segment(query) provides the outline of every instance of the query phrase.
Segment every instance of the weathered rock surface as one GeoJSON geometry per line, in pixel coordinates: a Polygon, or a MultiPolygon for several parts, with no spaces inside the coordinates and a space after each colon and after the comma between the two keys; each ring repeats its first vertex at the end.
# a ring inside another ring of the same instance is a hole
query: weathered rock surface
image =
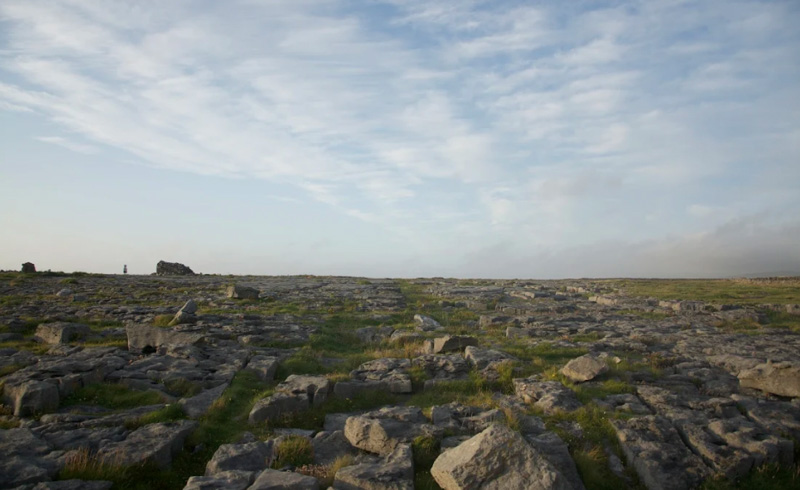
{"type": "Polygon", "coordinates": [[[259,474],[254,483],[248,488],[251,490],[319,490],[319,484],[316,478],[299,474],[294,472],[280,471],[270,469],[266,469],[259,474]]]}
{"type": "Polygon", "coordinates": [[[443,431],[429,424],[418,407],[395,407],[367,413],[361,416],[352,416],[347,419],[344,430],[344,435],[353,447],[382,455],[387,455],[395,450],[398,445],[412,442],[414,438],[425,435],[440,437],[443,431]]]}
{"type": "Polygon", "coordinates": [[[161,467],[170,467],[173,455],[182,450],[184,441],[189,434],[197,427],[197,423],[192,421],[181,421],[179,422],[149,424],[133,431],[124,441],[105,445],[98,452],[98,458],[110,464],[115,464],[123,466],[130,466],[151,463],[161,467]]]}
{"type": "Polygon", "coordinates": [[[195,275],[192,269],[180,263],[172,263],[161,260],[157,263],[156,270],[156,275],[162,276],[175,275],[195,275]]]}
{"type": "Polygon", "coordinates": [[[459,336],[450,335],[433,339],[432,352],[434,354],[453,352],[461,352],[468,346],[475,346],[479,343],[476,338],[469,336],[459,336]]]}
{"type": "Polygon", "coordinates": [[[551,414],[561,412],[568,412],[576,410],[582,406],[574,392],[559,382],[555,381],[539,381],[535,378],[529,378],[525,379],[513,379],[515,394],[524,401],[542,409],[546,413],[551,414]]]}
{"type": "Polygon", "coordinates": [[[140,352],[149,347],[153,352],[162,346],[167,345],[185,346],[186,345],[195,345],[201,342],[204,338],[205,334],[195,328],[187,329],[158,327],[147,325],[129,325],[125,327],[128,340],[128,349],[132,352],[140,352]]]}
{"type": "Polygon", "coordinates": [[[758,389],[770,393],[782,396],[793,397],[800,397],[800,363],[796,364],[789,362],[784,362],[774,363],[768,362],[740,372],[738,376],[740,382],[743,387],[758,389]]]}
{"type": "MultiPolygon", "coordinates": [[[[251,472],[250,477],[256,472],[260,472],[270,466],[273,460],[273,448],[271,442],[256,441],[242,444],[224,444],[220,446],[206,466],[205,475],[207,477],[225,478],[229,477],[231,471],[242,472],[251,472]]],[[[239,473],[237,479],[241,479],[243,473],[239,473]]]]}
{"type": "Polygon", "coordinates": [[[615,428],[626,457],[633,465],[643,483],[651,490],[677,490],[697,487],[703,480],[711,475],[711,470],[684,445],[677,431],[666,419],[654,416],[646,416],[627,420],[613,420],[612,424],[615,428]]]}
{"type": "Polygon", "coordinates": [[[254,288],[245,286],[237,285],[232,285],[228,287],[226,294],[228,298],[235,299],[258,299],[260,294],[258,290],[254,288]]]}
{"type": "Polygon", "coordinates": [[[88,325],[68,322],[41,323],[36,330],[35,337],[44,342],[50,344],[65,344],[75,340],[84,339],[92,332],[88,325]]]}
{"type": "Polygon", "coordinates": [[[276,387],[274,394],[257,402],[249,414],[249,423],[258,423],[266,420],[278,418],[287,413],[301,412],[324,402],[331,390],[331,383],[325,376],[290,375],[285,381],[276,387]]]}
{"type": "Polygon", "coordinates": [[[431,473],[435,480],[444,490],[469,489],[503,489],[518,488],[541,489],[572,489],[570,483],[540,452],[525,441],[521,435],[502,425],[494,425],[452,449],[447,450],[438,457],[431,468],[431,473]]]}
{"type": "Polygon", "coordinates": [[[559,372],[574,382],[582,382],[591,380],[600,375],[608,371],[608,366],[603,359],[599,359],[593,355],[588,354],[569,361],[559,372]]]}
{"type": "Polygon", "coordinates": [[[366,463],[348,466],[341,469],[336,473],[333,487],[338,490],[414,490],[414,475],[413,456],[411,447],[405,444],[400,444],[379,463],[366,463]]]}

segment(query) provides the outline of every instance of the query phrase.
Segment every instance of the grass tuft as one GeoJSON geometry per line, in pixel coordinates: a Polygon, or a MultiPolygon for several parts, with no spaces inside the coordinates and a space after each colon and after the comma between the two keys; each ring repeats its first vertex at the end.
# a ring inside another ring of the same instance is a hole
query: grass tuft
{"type": "Polygon", "coordinates": [[[313,463],[314,454],[312,442],[309,438],[295,435],[291,435],[282,439],[276,447],[274,455],[275,459],[272,465],[273,469],[280,469],[289,466],[297,467],[313,463]]]}

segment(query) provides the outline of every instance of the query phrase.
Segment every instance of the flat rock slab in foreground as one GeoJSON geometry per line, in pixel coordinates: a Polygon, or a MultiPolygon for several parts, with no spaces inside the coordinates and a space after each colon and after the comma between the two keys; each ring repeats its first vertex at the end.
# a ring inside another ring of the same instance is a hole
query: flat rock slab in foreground
{"type": "Polygon", "coordinates": [[[627,460],[632,463],[642,481],[649,490],[682,490],[699,486],[704,479],[711,476],[711,471],[702,461],[685,446],[676,430],[666,418],[655,416],[647,416],[626,420],[612,420],[627,460]]]}
{"type": "Polygon", "coordinates": [[[565,477],[536,449],[526,442],[520,434],[503,425],[494,425],[456,447],[446,451],[437,458],[431,470],[431,474],[439,485],[445,490],[488,489],[507,490],[511,489],[552,490],[569,490],[573,488],[565,477]]]}
{"type": "Polygon", "coordinates": [[[787,362],[779,363],[765,363],[740,372],[738,376],[741,386],[749,388],[753,388],[777,395],[789,397],[800,397],[800,366],[787,362]]]}

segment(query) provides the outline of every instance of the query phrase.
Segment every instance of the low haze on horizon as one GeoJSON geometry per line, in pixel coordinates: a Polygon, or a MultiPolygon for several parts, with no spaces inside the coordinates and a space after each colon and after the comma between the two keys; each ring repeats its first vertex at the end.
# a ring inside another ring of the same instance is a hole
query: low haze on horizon
{"type": "Polygon", "coordinates": [[[299,274],[387,277],[561,278],[572,277],[727,277],[757,274],[800,274],[800,3],[796,1],[562,1],[398,0],[196,1],[2,0],[0,14],[0,269],[18,270],[28,260],[40,269],[113,273],[150,274],[159,260],[178,261],[201,273],[286,275],[299,274]]]}

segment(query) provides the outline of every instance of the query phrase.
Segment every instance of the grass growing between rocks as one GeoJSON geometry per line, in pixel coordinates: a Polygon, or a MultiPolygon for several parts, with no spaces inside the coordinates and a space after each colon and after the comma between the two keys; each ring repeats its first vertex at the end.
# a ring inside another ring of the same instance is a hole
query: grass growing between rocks
{"type": "Polygon", "coordinates": [[[430,470],[434,462],[440,453],[440,443],[436,438],[429,436],[419,436],[413,440],[411,447],[412,447],[415,474],[414,489],[439,489],[440,487],[435,481],[431,475],[430,470]]]}
{"type": "Polygon", "coordinates": [[[313,463],[314,456],[313,445],[309,438],[301,436],[288,436],[279,442],[275,449],[274,455],[275,459],[272,465],[272,469],[280,469],[288,466],[297,467],[313,463]]]}
{"type": "Polygon", "coordinates": [[[134,408],[141,406],[158,404],[164,402],[163,396],[158,392],[153,390],[147,391],[137,391],[120,384],[108,383],[95,383],[78,389],[71,395],[63,399],[61,403],[63,406],[86,405],[95,405],[114,410],[134,408]]]}
{"type": "Polygon", "coordinates": [[[567,445],[586,488],[590,490],[613,490],[621,488],[629,488],[638,489],[643,488],[632,468],[626,468],[626,477],[633,483],[628,483],[612,472],[609,466],[609,456],[607,451],[611,451],[618,457],[622,458],[622,452],[614,429],[609,420],[609,416],[624,416],[617,414],[610,415],[595,405],[589,404],[573,412],[550,415],[539,413],[545,422],[548,429],[558,434],[567,445]],[[580,431],[569,430],[570,424],[578,424],[580,431]]]}
{"type": "Polygon", "coordinates": [[[86,480],[97,480],[112,481],[114,490],[165,490],[182,488],[186,481],[178,481],[177,476],[172,471],[162,469],[151,463],[141,465],[125,466],[101,459],[85,448],[73,451],[67,455],[64,466],[56,476],[56,480],[69,480],[73,479],[86,480]]]}
{"type": "Polygon", "coordinates": [[[702,490],[794,490],[800,487],[800,467],[796,464],[788,467],[772,464],[768,465],[764,465],[752,471],[744,477],[738,480],[730,480],[723,477],[719,477],[707,480],[701,487],[702,490]]]}
{"type": "Polygon", "coordinates": [[[800,291],[797,281],[784,281],[767,284],[754,281],[693,279],[689,280],[629,280],[609,281],[610,285],[620,289],[630,296],[652,297],[662,300],[693,300],[719,304],[762,304],[766,303],[775,304],[795,304],[800,303],[800,291]]]}
{"type": "Polygon", "coordinates": [[[279,428],[296,428],[312,430],[323,430],[326,414],[342,413],[374,409],[388,405],[397,405],[401,399],[397,396],[383,391],[360,393],[352,399],[348,399],[332,396],[323,403],[306,411],[288,414],[276,420],[271,420],[259,425],[269,430],[279,428]]]}
{"type": "Polygon", "coordinates": [[[156,423],[168,422],[185,419],[187,415],[181,405],[177,404],[169,404],[162,408],[153,412],[141,416],[137,418],[125,422],[126,429],[130,430],[134,430],[145,425],[156,423]]]}

